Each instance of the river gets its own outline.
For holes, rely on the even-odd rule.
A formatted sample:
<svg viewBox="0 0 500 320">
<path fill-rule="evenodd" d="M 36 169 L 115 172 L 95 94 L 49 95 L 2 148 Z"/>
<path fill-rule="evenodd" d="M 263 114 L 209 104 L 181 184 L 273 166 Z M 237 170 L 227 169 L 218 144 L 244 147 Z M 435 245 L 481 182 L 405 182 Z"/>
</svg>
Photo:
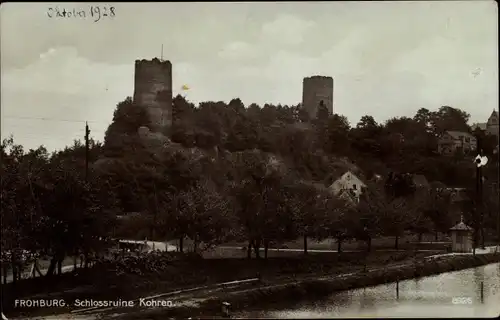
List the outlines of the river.
<svg viewBox="0 0 500 320">
<path fill-rule="evenodd" d="M 289 304 L 284 303 L 271 309 L 238 312 L 233 315 L 240 318 L 279 318 L 283 319 L 298 318 L 368 317 L 370 318 L 391 317 L 497 317 L 500 313 L 500 262 L 475 268 L 404 281 L 400 281 L 398 285 L 394 283 L 336 293 L 320 301 Z M 483 298 L 481 303 L 481 287 L 483 287 Z"/>
</svg>

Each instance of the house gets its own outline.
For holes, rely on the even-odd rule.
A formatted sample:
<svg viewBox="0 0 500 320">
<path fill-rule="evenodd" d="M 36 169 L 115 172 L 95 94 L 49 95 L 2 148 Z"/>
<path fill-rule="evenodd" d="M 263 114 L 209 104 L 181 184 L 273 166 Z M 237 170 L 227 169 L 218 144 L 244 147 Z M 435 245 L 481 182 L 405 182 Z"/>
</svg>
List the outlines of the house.
<svg viewBox="0 0 500 320">
<path fill-rule="evenodd" d="M 472 126 L 472 130 L 479 129 L 490 135 L 494 135 L 498 136 L 499 134 L 499 123 L 498 112 L 495 110 L 493 110 L 492 114 L 491 114 L 486 123 L 477 123 Z"/>
<path fill-rule="evenodd" d="M 458 152 L 468 153 L 476 149 L 477 143 L 476 137 L 471 134 L 466 132 L 452 131 L 446 131 L 438 138 L 438 153 L 446 155 L 451 155 Z"/>
<path fill-rule="evenodd" d="M 363 191 L 363 188 L 366 188 L 366 184 L 358 177 L 353 173 L 351 171 L 347 171 L 330 185 L 329 189 L 333 192 L 333 194 L 348 201 L 355 203 L 359 202 L 359 199 Z"/>
</svg>

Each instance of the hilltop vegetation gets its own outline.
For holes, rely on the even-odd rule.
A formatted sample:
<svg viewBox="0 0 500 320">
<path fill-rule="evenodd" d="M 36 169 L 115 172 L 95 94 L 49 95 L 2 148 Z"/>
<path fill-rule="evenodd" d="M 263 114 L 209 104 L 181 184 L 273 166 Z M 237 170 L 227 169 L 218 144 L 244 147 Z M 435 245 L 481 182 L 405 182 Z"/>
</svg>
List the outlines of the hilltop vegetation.
<svg viewBox="0 0 500 320">
<path fill-rule="evenodd" d="M 232 152 L 239 152 L 256 149 L 266 153 L 272 153 L 286 162 L 288 168 L 306 180 L 322 181 L 334 171 L 336 164 L 342 170 L 357 167 L 370 179 L 374 172 L 384 176 L 390 171 L 424 174 L 429 181 L 439 181 L 449 186 L 460 187 L 468 187 L 474 175 L 463 170 L 475 155 L 444 157 L 437 154 L 437 136 L 447 130 L 471 132 L 468 122 L 470 116 L 461 110 L 445 106 L 436 111 L 424 109 L 418 110 L 413 118 L 397 117 L 390 119 L 383 124 L 376 123 L 373 117 L 368 115 L 362 117 L 356 125 L 351 126 L 345 117 L 337 114 L 329 116 L 326 109 L 320 109 L 316 119 L 309 119 L 307 113 L 297 106 L 265 105 L 261 107 L 255 104 L 245 107 L 240 99 L 233 99 L 227 105 L 223 102 L 203 102 L 197 107 L 180 96 L 176 96 L 174 100 L 173 126 L 168 134 L 173 141 L 187 148 L 196 147 L 206 151 L 216 149 Z M 118 106 L 114 121 L 107 133 L 105 141 L 110 155 L 117 140 L 123 141 L 119 134 L 135 134 L 140 126 L 148 126 L 148 118 L 143 110 L 133 105 L 131 99 L 127 99 Z M 491 157 L 497 142 L 494 137 L 487 137 L 482 134 L 484 152 Z"/>
<path fill-rule="evenodd" d="M 24 250 L 34 257 L 44 255 L 52 258 L 48 276 L 52 275 L 65 256 L 81 254 L 87 257 L 101 252 L 107 241 L 115 236 L 157 240 L 180 239 L 191 238 L 201 250 L 230 240 L 247 241 L 249 258 L 252 247 L 259 258 L 259 248 L 300 237 L 320 239 L 335 238 L 341 241 L 347 238 L 365 239 L 369 245 L 372 238 L 381 235 L 394 236 L 396 240 L 406 231 L 418 234 L 447 230 L 458 218 L 449 214 L 449 196 L 436 191 L 421 193 L 408 181 L 401 184 L 376 182 L 375 175 L 386 177 L 389 172 L 424 174 L 428 180 L 456 187 L 474 187 L 473 155 L 444 157 L 437 154 L 437 135 L 445 130 L 469 131 L 468 114 L 458 109 L 443 107 L 436 111 L 419 109 L 413 118 L 399 117 L 380 125 L 370 116 L 363 116 L 354 127 L 341 115 L 329 115 L 325 109 L 319 109 L 317 119 L 311 119 L 298 107 L 245 105 L 237 98 L 228 103 L 205 102 L 196 107 L 178 95 L 174 100 L 173 126 L 164 134 L 172 139 L 142 139 L 138 133 L 140 127 L 150 125 L 145 109 L 134 105 L 130 97 L 119 103 L 103 144 L 90 140 L 88 177 L 85 176 L 85 146 L 80 142 L 52 154 L 43 147 L 25 152 L 12 138 L 2 142 L 2 260 L 5 271 L 10 264 L 15 274 L 25 260 Z M 347 170 L 355 172 L 369 184 L 359 205 L 353 206 L 333 196 L 326 187 Z M 485 172 L 489 184 L 497 178 L 496 155 L 491 154 L 496 141 L 483 136 L 483 150 L 492 158 Z M 498 199 L 485 188 L 487 226 L 495 226 Z M 474 196 L 460 204 L 468 221 L 473 221 Z M 140 213 L 118 224 L 116 216 Z"/>
</svg>

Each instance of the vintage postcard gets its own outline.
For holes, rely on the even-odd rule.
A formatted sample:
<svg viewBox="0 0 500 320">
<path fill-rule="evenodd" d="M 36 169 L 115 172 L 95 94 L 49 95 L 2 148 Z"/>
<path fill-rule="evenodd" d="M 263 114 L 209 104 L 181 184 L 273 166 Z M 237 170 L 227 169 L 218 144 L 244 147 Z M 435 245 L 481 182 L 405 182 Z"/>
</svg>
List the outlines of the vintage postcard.
<svg viewBox="0 0 500 320">
<path fill-rule="evenodd" d="M 334 1 L 330 2 L 236 2 L 160 3 L 78 2 L 2 3 L 0 7 L 1 107 L 1 309 L 2 319 L 50 319 L 285 318 L 494 317 L 500 315 L 500 252 L 498 74 L 498 3 L 491 1 Z"/>
</svg>

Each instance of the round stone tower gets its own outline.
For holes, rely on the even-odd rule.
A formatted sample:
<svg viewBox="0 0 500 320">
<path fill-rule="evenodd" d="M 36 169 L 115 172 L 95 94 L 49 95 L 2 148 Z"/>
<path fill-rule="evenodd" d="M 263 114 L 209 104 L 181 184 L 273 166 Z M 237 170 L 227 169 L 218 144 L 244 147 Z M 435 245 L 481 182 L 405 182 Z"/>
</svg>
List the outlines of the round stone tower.
<svg viewBox="0 0 500 320">
<path fill-rule="evenodd" d="M 148 110 L 152 126 L 150 129 L 153 131 L 162 131 L 171 125 L 172 117 L 172 65 L 170 61 L 163 61 L 156 58 L 150 60 L 135 60 L 134 98 L 133 99 L 135 104 Z"/>
<path fill-rule="evenodd" d="M 334 82 L 332 77 L 322 76 L 313 76 L 304 78 L 303 83 L 303 91 L 302 106 L 308 113 L 311 118 L 315 118 L 317 110 L 320 104 L 323 104 L 328 110 L 330 114 L 333 114 L 333 92 Z"/>
</svg>

